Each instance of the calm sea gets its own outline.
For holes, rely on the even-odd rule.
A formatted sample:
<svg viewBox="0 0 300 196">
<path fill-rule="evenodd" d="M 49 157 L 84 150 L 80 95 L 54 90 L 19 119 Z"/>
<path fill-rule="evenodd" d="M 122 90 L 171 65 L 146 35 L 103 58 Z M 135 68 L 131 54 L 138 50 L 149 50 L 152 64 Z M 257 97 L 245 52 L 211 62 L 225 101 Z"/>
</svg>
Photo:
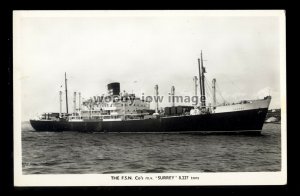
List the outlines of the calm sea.
<svg viewBox="0 0 300 196">
<path fill-rule="evenodd" d="M 140 134 L 112 133 L 108 134 L 98 133 L 57 132 L 35 132 L 28 123 L 23 123 L 22 134 L 22 158 L 23 174 L 84 174 L 119 173 L 137 173 L 181 172 L 247 172 L 270 171 L 278 171 L 281 169 L 280 130 L 280 124 L 265 124 L 263 130 L 262 135 L 258 136 L 234 135 L 200 135 L 178 134 Z"/>
</svg>

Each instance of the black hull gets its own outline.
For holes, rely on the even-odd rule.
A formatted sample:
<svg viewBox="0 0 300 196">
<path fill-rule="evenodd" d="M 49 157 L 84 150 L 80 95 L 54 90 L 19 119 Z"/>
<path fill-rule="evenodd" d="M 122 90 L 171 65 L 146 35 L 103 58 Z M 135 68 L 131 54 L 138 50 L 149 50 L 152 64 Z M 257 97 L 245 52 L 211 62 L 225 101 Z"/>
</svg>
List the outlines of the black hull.
<svg viewBox="0 0 300 196">
<path fill-rule="evenodd" d="M 172 117 L 165 117 L 157 119 L 137 120 L 120 121 L 110 122 L 103 122 L 103 130 L 107 132 L 174 132 L 178 132 L 182 133 L 187 132 L 199 132 L 206 133 L 215 132 L 219 133 L 240 132 L 248 132 L 250 133 L 261 132 L 267 112 L 267 109 L 258 109 L 254 110 L 249 110 L 233 112 L 201 115 L 186 116 Z"/>
<path fill-rule="evenodd" d="M 170 133 L 168 132 L 191 133 L 253 133 L 255 134 L 260 133 L 264 123 L 267 112 L 267 108 L 263 109 L 259 109 L 220 113 L 200 115 L 169 117 L 163 117 L 155 119 L 136 120 L 116 121 L 93 121 L 79 122 L 57 121 L 50 121 L 32 120 L 30 121 L 33 128 L 37 131 L 70 131 L 93 132 L 116 132 L 120 133 L 127 132 L 132 132 L 139 133 L 137 132 L 156 133 L 163 132 Z"/>
<path fill-rule="evenodd" d="M 102 123 L 98 121 L 91 121 L 77 122 L 61 121 L 57 121 L 37 120 L 30 120 L 31 126 L 37 131 L 45 131 L 56 132 L 69 131 L 88 132 L 98 132 L 102 131 Z"/>
</svg>

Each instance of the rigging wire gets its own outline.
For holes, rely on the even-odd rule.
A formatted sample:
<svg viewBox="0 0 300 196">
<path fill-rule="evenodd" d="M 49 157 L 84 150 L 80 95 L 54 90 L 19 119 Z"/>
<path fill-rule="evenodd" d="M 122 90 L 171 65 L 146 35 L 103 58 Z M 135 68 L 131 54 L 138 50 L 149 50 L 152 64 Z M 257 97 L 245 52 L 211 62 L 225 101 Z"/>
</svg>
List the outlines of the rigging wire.
<svg viewBox="0 0 300 196">
<path fill-rule="evenodd" d="M 222 101 L 226 103 L 227 101 L 223 96 L 219 87 L 218 83 L 216 83 L 216 91 L 220 96 L 222 100 Z"/>
<path fill-rule="evenodd" d="M 217 100 L 221 100 L 224 104 L 224 102 L 226 103 L 227 101 L 223 96 L 221 92 L 223 92 L 219 89 L 221 88 L 219 86 L 217 82 L 216 85 L 216 104 L 220 104 L 222 103 Z M 208 88 L 211 94 L 212 96 L 213 94 L 213 90 L 212 87 L 208 81 L 208 80 L 211 81 L 209 77 L 206 76 L 205 79 L 209 88 Z M 213 95 L 212 97 L 213 100 Z"/>
<path fill-rule="evenodd" d="M 213 97 L 213 92 L 212 87 L 208 81 L 206 79 L 207 85 L 209 88 L 208 88 L 212 99 Z"/>
<path fill-rule="evenodd" d="M 207 78 L 205 78 L 205 85 L 208 87 L 205 89 L 208 96 L 206 97 L 210 98 L 206 100 L 210 100 L 208 101 L 212 102 L 212 99 L 213 95 L 212 97 L 213 93 L 211 87 L 209 84 L 209 81 L 208 83 Z"/>
<path fill-rule="evenodd" d="M 220 101 L 221 99 L 224 103 L 225 101 L 225 100 L 223 96 L 222 95 L 220 90 L 217 90 L 217 86 L 216 89 L 216 96 L 215 94 L 216 98 L 216 104 L 220 104 L 219 100 Z M 210 85 L 210 84 L 207 80 L 207 85 L 209 86 L 209 90 L 211 97 L 211 101 L 213 104 L 213 92 L 212 85 Z M 209 80 L 210 82 L 210 79 Z"/>
<path fill-rule="evenodd" d="M 230 84 L 236 88 L 236 90 L 240 91 L 238 92 L 243 92 L 242 88 L 241 90 L 240 88 L 241 87 L 239 87 L 235 84 L 236 83 L 232 81 L 229 77 L 225 76 L 223 76 Z"/>
</svg>

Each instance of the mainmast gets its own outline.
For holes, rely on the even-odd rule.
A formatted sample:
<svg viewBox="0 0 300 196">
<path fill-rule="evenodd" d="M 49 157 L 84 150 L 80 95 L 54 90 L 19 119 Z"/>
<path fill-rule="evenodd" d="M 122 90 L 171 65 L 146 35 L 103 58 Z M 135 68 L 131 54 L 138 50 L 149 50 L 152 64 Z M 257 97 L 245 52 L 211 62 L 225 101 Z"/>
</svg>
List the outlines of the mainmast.
<svg viewBox="0 0 300 196">
<path fill-rule="evenodd" d="M 199 75 L 200 90 L 201 100 L 201 109 L 205 109 L 206 107 L 206 102 L 205 104 L 206 99 L 205 94 L 205 78 L 204 74 L 205 72 L 205 68 L 203 67 L 203 63 L 202 52 L 201 50 L 201 55 L 200 57 L 202 58 L 198 59 Z"/>
<path fill-rule="evenodd" d="M 68 99 L 67 86 L 67 82 L 66 71 L 65 74 L 65 90 L 66 94 L 65 92 L 66 96 L 66 112 L 68 115 Z"/>
<path fill-rule="evenodd" d="M 158 91 L 158 85 L 155 85 L 154 90 L 155 88 L 156 98 L 156 105 L 155 112 L 158 113 L 159 112 L 159 108 L 158 97 L 159 92 Z"/>
</svg>

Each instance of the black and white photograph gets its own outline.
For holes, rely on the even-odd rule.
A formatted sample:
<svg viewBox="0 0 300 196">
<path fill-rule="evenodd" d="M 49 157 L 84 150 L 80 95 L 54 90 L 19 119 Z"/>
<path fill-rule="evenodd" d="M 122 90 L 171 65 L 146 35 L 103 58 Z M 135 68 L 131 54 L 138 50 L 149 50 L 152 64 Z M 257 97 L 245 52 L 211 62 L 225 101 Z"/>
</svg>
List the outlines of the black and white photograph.
<svg viewBox="0 0 300 196">
<path fill-rule="evenodd" d="M 36 11 L 13 11 L 13 86 L 14 124 L 14 186 L 112 186 L 215 185 L 285 185 L 287 180 L 286 139 L 286 58 L 285 10 L 150 10 Z"/>
</svg>

